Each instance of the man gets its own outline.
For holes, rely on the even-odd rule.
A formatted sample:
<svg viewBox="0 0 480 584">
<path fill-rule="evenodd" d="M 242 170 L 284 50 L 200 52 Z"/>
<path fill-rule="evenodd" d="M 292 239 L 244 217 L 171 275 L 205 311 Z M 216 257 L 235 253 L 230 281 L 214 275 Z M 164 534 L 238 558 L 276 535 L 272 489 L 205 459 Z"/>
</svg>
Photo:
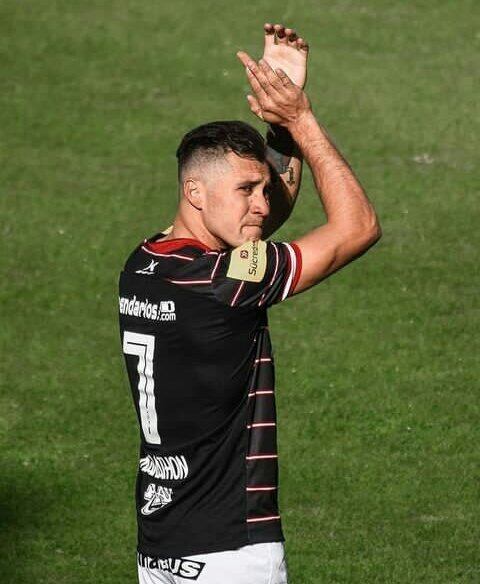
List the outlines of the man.
<svg viewBox="0 0 480 584">
<path fill-rule="evenodd" d="M 252 111 L 271 126 L 267 134 L 267 146 L 258 132 L 243 122 L 217 122 L 203 125 L 186 134 L 178 149 L 180 195 L 179 208 L 171 228 L 145 240 L 130 255 L 120 277 L 120 329 L 127 370 L 141 430 L 140 461 L 136 488 L 138 531 L 138 572 L 140 582 L 186 582 L 193 579 L 202 584 L 284 584 L 287 579 L 277 495 L 278 483 L 273 355 L 268 331 L 267 308 L 309 288 L 367 250 L 381 236 L 376 215 L 356 177 L 315 118 L 302 87 L 305 82 L 308 45 L 293 32 L 280 25 L 265 25 L 265 58 L 257 63 L 242 51 L 237 54 L 244 65 L 253 94 L 247 97 Z M 299 187 L 302 156 L 309 164 L 328 222 L 290 243 L 266 240 L 289 216 Z"/>
</svg>

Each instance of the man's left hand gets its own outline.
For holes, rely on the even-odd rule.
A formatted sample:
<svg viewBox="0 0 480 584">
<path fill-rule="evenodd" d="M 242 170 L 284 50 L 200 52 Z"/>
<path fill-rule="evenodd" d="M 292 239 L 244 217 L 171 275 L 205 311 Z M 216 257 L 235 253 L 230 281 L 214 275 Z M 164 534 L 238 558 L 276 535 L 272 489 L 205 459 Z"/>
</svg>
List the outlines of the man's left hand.
<svg viewBox="0 0 480 584">
<path fill-rule="evenodd" d="M 304 38 L 298 36 L 295 30 L 291 28 L 286 28 L 281 24 L 272 25 L 267 22 L 264 26 L 265 37 L 264 38 L 264 49 L 263 58 L 270 66 L 274 70 L 281 68 L 296 85 L 303 89 L 306 83 L 307 73 L 307 62 L 309 51 L 309 47 Z"/>
</svg>

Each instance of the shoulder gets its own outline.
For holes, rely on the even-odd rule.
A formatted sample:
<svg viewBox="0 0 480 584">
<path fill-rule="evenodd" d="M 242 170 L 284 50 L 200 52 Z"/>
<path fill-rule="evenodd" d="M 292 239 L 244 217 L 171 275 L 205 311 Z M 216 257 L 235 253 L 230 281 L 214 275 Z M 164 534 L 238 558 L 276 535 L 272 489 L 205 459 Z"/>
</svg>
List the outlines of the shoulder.
<svg viewBox="0 0 480 584">
<path fill-rule="evenodd" d="M 232 306 L 247 305 L 258 307 L 264 307 L 279 302 L 289 296 L 298 277 L 299 264 L 296 251 L 293 244 L 261 240 L 247 242 L 222 254 L 212 275 L 212 283 L 214 291 L 218 298 Z"/>
</svg>

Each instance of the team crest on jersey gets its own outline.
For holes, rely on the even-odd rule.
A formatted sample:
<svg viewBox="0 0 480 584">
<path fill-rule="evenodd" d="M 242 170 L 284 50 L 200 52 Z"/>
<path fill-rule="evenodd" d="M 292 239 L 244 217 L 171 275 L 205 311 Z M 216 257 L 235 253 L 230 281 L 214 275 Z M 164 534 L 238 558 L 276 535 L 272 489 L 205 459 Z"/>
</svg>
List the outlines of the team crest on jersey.
<svg viewBox="0 0 480 584">
<path fill-rule="evenodd" d="M 254 282 L 260 282 L 264 277 L 266 269 L 267 257 L 266 242 L 261 240 L 256 241 L 249 241 L 231 251 L 230 260 L 227 273 L 227 277 L 242 280 Z"/>
<path fill-rule="evenodd" d="M 172 495 L 173 489 L 158 485 L 157 487 L 154 483 L 150 483 L 147 488 L 144 494 L 144 498 L 147 502 L 141 509 L 141 513 L 144 515 L 150 515 L 168 504 L 172 502 Z"/>
</svg>

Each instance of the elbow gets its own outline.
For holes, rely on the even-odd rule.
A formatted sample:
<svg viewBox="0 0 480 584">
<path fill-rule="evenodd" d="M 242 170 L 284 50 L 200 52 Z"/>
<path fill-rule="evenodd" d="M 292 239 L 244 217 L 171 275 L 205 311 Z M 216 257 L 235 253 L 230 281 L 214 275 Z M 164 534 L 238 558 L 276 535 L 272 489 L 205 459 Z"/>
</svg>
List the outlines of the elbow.
<svg viewBox="0 0 480 584">
<path fill-rule="evenodd" d="M 373 207 L 374 206 L 369 205 L 369 208 L 365 210 L 365 211 L 359 222 L 359 229 L 362 234 L 362 238 L 364 238 L 368 244 L 368 246 L 375 244 L 382 236 L 382 232 L 378 217 Z"/>
<path fill-rule="evenodd" d="M 356 233 L 356 237 L 359 243 L 364 250 L 366 250 L 372 246 L 377 243 L 382 236 L 382 231 L 377 217 L 375 213 L 372 213 L 366 220 L 362 222 L 361 226 L 357 226 Z"/>
<path fill-rule="evenodd" d="M 342 241 L 348 243 L 348 247 L 352 250 L 352 255 L 357 256 L 363 254 L 371 247 L 378 242 L 382 235 L 382 230 L 375 212 L 372 212 L 364 215 L 361 219 L 356 218 L 356 220 L 341 224 L 335 224 Z"/>
<path fill-rule="evenodd" d="M 379 241 L 382 236 L 382 230 L 377 218 L 375 215 L 373 223 L 369 228 L 367 233 L 368 235 L 368 240 L 371 242 L 370 245 L 373 245 Z"/>
</svg>

